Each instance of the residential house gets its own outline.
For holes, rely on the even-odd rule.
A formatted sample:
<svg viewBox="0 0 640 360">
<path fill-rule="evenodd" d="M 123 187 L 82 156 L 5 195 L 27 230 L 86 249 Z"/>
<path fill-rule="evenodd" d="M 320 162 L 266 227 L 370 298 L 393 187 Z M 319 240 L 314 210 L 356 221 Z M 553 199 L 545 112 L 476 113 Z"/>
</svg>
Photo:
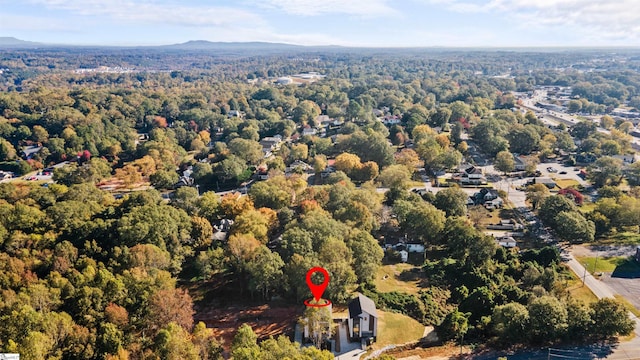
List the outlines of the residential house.
<svg viewBox="0 0 640 360">
<path fill-rule="evenodd" d="M 527 166 L 526 160 L 521 156 L 514 154 L 513 153 L 514 161 L 514 169 L 517 171 L 524 171 L 526 168 L 526 164 Z"/>
<path fill-rule="evenodd" d="M 317 130 L 316 129 L 311 127 L 308 125 L 306 125 L 302 130 L 302 135 L 305 136 L 312 136 L 317 134 Z"/>
<path fill-rule="evenodd" d="M 327 161 L 327 165 L 326 167 L 321 173 L 321 178 L 324 179 L 330 176 L 331 174 L 336 172 L 336 170 L 334 166 L 335 162 L 335 159 L 330 159 Z"/>
<path fill-rule="evenodd" d="M 257 171 L 256 172 L 256 179 L 261 181 L 268 180 L 269 178 L 269 176 L 268 171 L 264 170 L 259 170 Z"/>
<path fill-rule="evenodd" d="M 478 192 L 473 195 L 475 199 L 477 204 L 484 204 L 485 202 L 493 200 L 499 198 L 499 195 L 498 190 L 491 188 L 483 188 Z"/>
<path fill-rule="evenodd" d="M 279 149 L 282 142 L 282 136 L 279 135 L 275 135 L 275 136 L 263 138 L 260 142 L 263 152 L 265 155 L 269 155 L 273 152 L 278 150 Z"/>
<path fill-rule="evenodd" d="M 286 168 L 286 173 L 299 172 L 308 172 L 313 171 L 313 167 L 310 165 L 300 160 L 295 160 L 290 166 Z"/>
<path fill-rule="evenodd" d="M 185 176 L 181 176 L 176 184 L 174 184 L 174 188 L 176 189 L 185 186 L 193 186 L 194 184 L 194 179 L 190 177 Z"/>
<path fill-rule="evenodd" d="M 33 155 L 34 155 L 41 151 L 43 147 L 42 146 L 34 145 L 30 145 L 32 146 L 27 146 L 23 148 L 22 149 L 22 154 L 21 154 L 23 159 L 32 159 Z"/>
<path fill-rule="evenodd" d="M 494 230 L 506 230 L 519 231 L 523 230 L 523 226 L 512 219 L 507 219 L 505 220 L 500 220 L 500 223 L 487 225 L 487 229 Z"/>
<path fill-rule="evenodd" d="M 315 120 L 317 133 L 316 134 L 322 137 L 326 137 L 329 132 L 335 133 L 344 123 L 344 121 L 337 119 L 333 119 L 326 115 L 318 115 Z"/>
<path fill-rule="evenodd" d="M 281 85 L 289 85 L 293 83 L 293 79 L 289 77 L 279 77 L 275 82 L 276 84 Z"/>
<path fill-rule="evenodd" d="M 400 117 L 396 115 L 391 115 L 393 116 L 385 116 L 382 121 L 384 125 L 389 126 L 391 126 L 396 125 L 401 123 L 401 119 Z"/>
<path fill-rule="evenodd" d="M 349 335 L 351 339 L 359 339 L 363 340 L 372 338 L 374 342 L 377 336 L 378 318 L 377 311 L 373 300 L 361 294 L 349 302 L 348 307 L 349 316 L 348 321 Z"/>
<path fill-rule="evenodd" d="M 321 127 L 324 125 L 322 124 L 327 124 L 331 122 L 333 120 L 327 115 L 318 115 L 315 119 L 315 123 L 317 127 Z"/>
<path fill-rule="evenodd" d="M 505 236 L 497 239 L 498 244 L 503 247 L 508 248 L 512 248 L 517 246 L 517 243 L 513 237 L 509 236 Z"/>
<path fill-rule="evenodd" d="M 481 169 L 474 166 L 470 166 L 462 170 L 459 180 L 460 184 L 465 185 L 484 185 L 488 183 Z"/>
<path fill-rule="evenodd" d="M 538 178 L 533 178 L 532 181 L 533 184 L 543 184 L 549 188 L 550 189 L 552 189 L 556 187 L 557 185 L 554 180 L 548 177 L 536 177 Z"/>
<path fill-rule="evenodd" d="M 425 246 L 421 243 L 407 243 L 406 246 L 407 251 L 410 253 L 424 253 L 425 249 Z"/>
<path fill-rule="evenodd" d="M 615 155 L 612 157 L 622 160 L 624 165 L 629 165 L 635 163 L 637 160 L 638 162 L 638 155 L 631 153 L 627 154 Z"/>
<path fill-rule="evenodd" d="M 230 110 L 227 114 L 228 117 L 231 118 L 233 117 L 244 118 L 244 113 L 240 111 L 236 110 Z"/>
<path fill-rule="evenodd" d="M 336 170 L 335 168 L 331 166 L 327 166 L 320 174 L 322 179 L 324 179 L 330 176 L 331 174 L 336 172 Z"/>
<path fill-rule="evenodd" d="M 504 204 L 504 200 L 503 202 L 502 198 L 499 197 L 488 201 L 485 201 L 484 206 L 486 209 L 491 210 L 501 208 Z"/>
</svg>

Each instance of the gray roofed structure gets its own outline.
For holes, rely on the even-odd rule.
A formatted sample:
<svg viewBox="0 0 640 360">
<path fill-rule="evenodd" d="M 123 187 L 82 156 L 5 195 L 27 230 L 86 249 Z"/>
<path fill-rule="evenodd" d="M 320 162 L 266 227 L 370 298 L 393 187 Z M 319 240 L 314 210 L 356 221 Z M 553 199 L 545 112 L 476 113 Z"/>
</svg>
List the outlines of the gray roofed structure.
<svg viewBox="0 0 640 360">
<path fill-rule="evenodd" d="M 348 306 L 349 312 L 349 316 L 352 318 L 357 316 L 363 313 L 363 311 L 367 313 L 372 316 L 377 317 L 377 311 L 374 302 L 369 298 L 361 294 L 360 294 L 355 298 L 349 302 Z"/>
</svg>

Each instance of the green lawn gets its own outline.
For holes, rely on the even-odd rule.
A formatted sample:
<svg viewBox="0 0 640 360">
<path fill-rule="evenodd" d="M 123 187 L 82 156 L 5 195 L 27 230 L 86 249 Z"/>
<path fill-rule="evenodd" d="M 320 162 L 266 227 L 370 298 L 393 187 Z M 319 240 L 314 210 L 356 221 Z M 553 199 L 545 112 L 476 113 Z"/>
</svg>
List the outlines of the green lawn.
<svg viewBox="0 0 640 360">
<path fill-rule="evenodd" d="M 621 295 L 617 294 L 613 296 L 615 296 L 616 300 L 620 302 L 628 311 L 632 312 L 635 316 L 640 317 L 640 309 L 635 308 L 628 300 Z"/>
<path fill-rule="evenodd" d="M 381 266 L 376 275 L 375 281 L 374 282 L 378 291 L 381 292 L 387 292 L 396 291 L 411 294 L 417 294 L 420 289 L 420 284 L 421 280 L 417 274 L 411 273 L 412 269 L 417 268 L 413 265 L 405 263 L 399 263 L 397 264 L 385 265 Z"/>
<path fill-rule="evenodd" d="M 479 218 L 479 226 L 485 228 L 487 225 L 499 223 L 501 219 L 500 215 L 501 211 L 490 211 L 486 209 L 481 205 L 477 205 L 473 206 L 469 206 L 468 209 L 471 219 Z"/>
<path fill-rule="evenodd" d="M 417 341 L 423 337 L 425 326 L 421 324 L 417 321 L 405 315 L 396 313 L 382 311 L 378 310 L 378 334 L 376 343 L 372 344 L 374 349 L 379 349 L 387 345 L 394 344 L 402 344 L 410 342 Z"/>
<path fill-rule="evenodd" d="M 598 299 L 588 287 L 582 284 L 582 279 L 572 272 L 570 270 L 569 272 L 571 279 L 567 281 L 567 290 L 571 297 L 577 300 L 580 300 L 588 304 L 597 301 Z"/>
<path fill-rule="evenodd" d="M 640 265 L 631 258 L 629 257 L 598 257 L 596 262 L 596 257 L 576 257 L 577 261 L 586 266 L 587 270 L 592 273 L 607 272 L 612 272 L 616 271 L 624 273 L 633 272 L 640 272 Z"/>
<path fill-rule="evenodd" d="M 554 179 L 558 187 L 558 188 L 562 189 L 574 186 L 578 186 L 580 184 L 577 180 L 573 179 Z"/>
</svg>

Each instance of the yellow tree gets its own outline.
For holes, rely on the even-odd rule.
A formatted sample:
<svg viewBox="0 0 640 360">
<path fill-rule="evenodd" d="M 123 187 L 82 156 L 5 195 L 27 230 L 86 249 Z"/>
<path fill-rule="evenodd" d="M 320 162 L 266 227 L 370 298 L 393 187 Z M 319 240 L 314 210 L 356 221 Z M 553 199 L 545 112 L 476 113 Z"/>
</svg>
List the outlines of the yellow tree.
<svg viewBox="0 0 640 360">
<path fill-rule="evenodd" d="M 142 177 L 138 170 L 135 166 L 131 164 L 127 164 L 122 168 L 116 169 L 115 173 L 115 177 L 123 182 L 126 188 L 131 188 L 135 184 L 142 182 Z"/>
<path fill-rule="evenodd" d="M 348 153 L 342 153 L 336 157 L 334 165 L 336 170 L 345 172 L 347 174 L 351 174 L 354 170 L 358 170 L 361 166 L 361 162 L 360 157 L 354 154 Z"/>
</svg>

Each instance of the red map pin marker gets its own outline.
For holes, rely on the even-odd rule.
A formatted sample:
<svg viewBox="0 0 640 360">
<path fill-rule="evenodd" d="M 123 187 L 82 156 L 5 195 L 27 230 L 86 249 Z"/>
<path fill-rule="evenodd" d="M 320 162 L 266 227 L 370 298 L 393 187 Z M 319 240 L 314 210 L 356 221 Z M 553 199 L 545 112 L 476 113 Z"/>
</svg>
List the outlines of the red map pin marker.
<svg viewBox="0 0 640 360">
<path fill-rule="evenodd" d="M 320 267 L 313 267 L 307 272 L 306 277 L 306 282 L 310 289 L 316 302 L 319 302 L 329 282 L 330 278 L 328 272 L 324 268 Z M 321 284 L 317 285 L 312 282 L 311 278 L 312 274 L 317 273 L 315 272 L 320 272 L 324 276 L 324 280 Z"/>
</svg>

